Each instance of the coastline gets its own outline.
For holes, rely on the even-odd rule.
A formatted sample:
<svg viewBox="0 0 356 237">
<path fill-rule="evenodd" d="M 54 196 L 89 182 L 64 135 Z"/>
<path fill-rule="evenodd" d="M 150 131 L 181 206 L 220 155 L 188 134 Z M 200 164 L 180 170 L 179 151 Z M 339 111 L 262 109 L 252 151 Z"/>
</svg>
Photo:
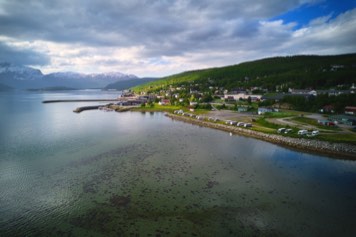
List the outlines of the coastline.
<svg viewBox="0 0 356 237">
<path fill-rule="evenodd" d="M 193 119 L 188 117 L 173 114 L 169 113 L 166 113 L 166 116 L 172 119 L 177 120 L 188 123 L 211 128 L 229 132 L 236 134 L 254 138 L 272 143 L 300 151 L 305 152 L 330 156 L 330 157 L 339 159 L 356 160 L 356 146 L 351 144 L 341 143 L 333 143 L 325 141 L 305 139 L 306 138 L 295 138 L 287 137 L 259 132 L 244 128 L 216 123 Z"/>
<path fill-rule="evenodd" d="M 286 137 L 274 134 L 269 134 L 252 130 L 251 129 L 217 123 L 201 120 L 194 119 L 192 118 L 174 114 L 166 111 L 165 115 L 172 119 L 188 123 L 224 131 L 239 135 L 250 137 L 286 147 L 297 151 L 310 153 L 318 155 L 324 155 L 336 159 L 352 160 L 356 162 L 356 145 L 345 143 L 334 143 L 326 141 L 306 139 L 307 138 L 298 138 Z M 151 110 L 153 109 L 147 109 L 135 106 L 120 106 L 106 105 L 110 110 L 118 112 L 134 111 L 149 112 L 165 112 L 161 109 Z M 98 109 L 99 106 L 86 106 L 84 107 L 80 107 L 73 111 L 78 113 L 85 110 Z"/>
</svg>

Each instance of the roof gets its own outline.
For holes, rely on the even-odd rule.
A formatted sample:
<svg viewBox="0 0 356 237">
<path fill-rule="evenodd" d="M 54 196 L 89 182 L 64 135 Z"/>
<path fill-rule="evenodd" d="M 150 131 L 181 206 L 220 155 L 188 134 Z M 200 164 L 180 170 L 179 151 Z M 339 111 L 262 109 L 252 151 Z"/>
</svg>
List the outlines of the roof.
<svg viewBox="0 0 356 237">
<path fill-rule="evenodd" d="M 279 100 L 283 99 L 286 95 L 287 94 L 281 94 L 280 92 L 280 94 L 264 95 L 260 98 L 263 99 L 268 99 L 275 100 Z"/>
<path fill-rule="evenodd" d="M 339 114 L 341 115 L 334 115 L 329 117 L 330 119 L 337 120 L 345 119 L 348 120 L 356 121 L 356 117 L 355 116 L 347 115 Z"/>
</svg>

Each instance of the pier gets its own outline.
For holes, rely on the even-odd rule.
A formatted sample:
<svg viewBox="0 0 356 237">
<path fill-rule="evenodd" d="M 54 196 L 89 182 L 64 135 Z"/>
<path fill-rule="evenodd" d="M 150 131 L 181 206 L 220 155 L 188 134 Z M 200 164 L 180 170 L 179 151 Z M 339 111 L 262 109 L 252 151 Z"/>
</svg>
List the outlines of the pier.
<svg viewBox="0 0 356 237">
<path fill-rule="evenodd" d="M 91 110 L 100 109 L 98 108 L 103 106 L 101 105 L 98 105 L 94 106 L 87 106 L 79 107 L 72 111 L 78 113 L 79 113 L 86 110 Z"/>
<path fill-rule="evenodd" d="M 69 102 L 108 102 L 123 101 L 119 99 L 66 99 L 64 100 L 45 100 L 41 102 L 44 103 L 52 103 Z"/>
</svg>

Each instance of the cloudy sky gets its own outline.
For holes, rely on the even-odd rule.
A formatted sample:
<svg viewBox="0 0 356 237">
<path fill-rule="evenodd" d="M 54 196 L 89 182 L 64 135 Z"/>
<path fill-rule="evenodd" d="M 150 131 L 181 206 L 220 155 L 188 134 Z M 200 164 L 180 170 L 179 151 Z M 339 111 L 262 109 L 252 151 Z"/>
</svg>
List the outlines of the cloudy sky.
<svg viewBox="0 0 356 237">
<path fill-rule="evenodd" d="M 87 73 L 117 71 L 144 76 L 163 76 L 188 70 L 229 65 L 251 60 L 280 55 L 311 54 L 331 54 L 356 53 L 356 0 L 202 0 L 25 0 L 0 0 L 0 61 L 4 61 L 36 67 L 47 73 L 59 71 L 73 71 Z"/>
</svg>

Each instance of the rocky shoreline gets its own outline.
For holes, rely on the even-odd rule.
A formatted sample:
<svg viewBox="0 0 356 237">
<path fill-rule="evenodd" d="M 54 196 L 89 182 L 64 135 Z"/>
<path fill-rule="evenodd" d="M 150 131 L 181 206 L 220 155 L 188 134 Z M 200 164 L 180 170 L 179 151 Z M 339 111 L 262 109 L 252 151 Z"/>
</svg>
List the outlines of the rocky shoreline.
<svg viewBox="0 0 356 237">
<path fill-rule="evenodd" d="M 341 159 L 356 160 L 356 146 L 351 144 L 341 143 L 333 143 L 325 141 L 305 139 L 306 138 L 296 138 L 286 137 L 278 135 L 270 134 L 254 131 L 250 129 L 243 128 L 216 123 L 193 119 L 188 117 L 167 113 L 166 116 L 176 120 L 211 128 L 217 129 L 221 130 L 262 140 L 294 149 L 300 150 L 300 151 L 326 155 L 335 158 Z"/>
</svg>

